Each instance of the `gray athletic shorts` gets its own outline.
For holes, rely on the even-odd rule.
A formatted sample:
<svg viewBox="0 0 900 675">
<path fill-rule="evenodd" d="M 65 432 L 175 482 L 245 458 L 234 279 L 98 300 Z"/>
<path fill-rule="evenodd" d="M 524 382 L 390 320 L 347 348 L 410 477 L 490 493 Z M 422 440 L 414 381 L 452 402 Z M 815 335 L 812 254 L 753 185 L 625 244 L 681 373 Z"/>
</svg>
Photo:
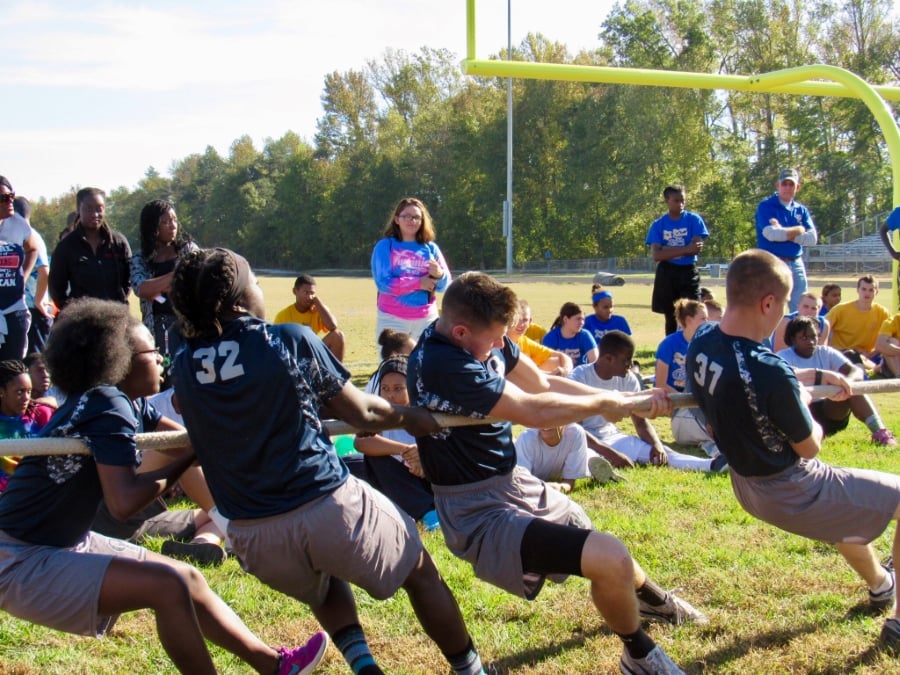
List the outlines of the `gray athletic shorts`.
<svg viewBox="0 0 900 675">
<path fill-rule="evenodd" d="M 868 543 L 882 534 L 894 516 L 900 502 L 900 477 L 888 473 L 859 469 L 848 469 L 833 467 L 816 459 L 802 460 L 772 477 L 743 477 L 731 471 L 732 486 L 738 501 L 747 512 L 764 521 L 789 532 L 828 543 Z"/>
<path fill-rule="evenodd" d="M 334 491 L 286 513 L 259 519 L 239 519 L 229 521 L 228 534 L 231 546 L 246 570 L 271 587 L 310 605 L 320 605 L 325 598 L 331 577 L 339 578 L 362 588 L 376 599 L 384 599 L 393 595 L 415 567 L 423 547 L 413 520 L 401 511 L 386 496 L 350 475 L 346 482 Z"/>
<path fill-rule="evenodd" d="M 584 510 L 568 497 L 517 466 L 511 473 L 464 485 L 450 486 L 432 485 L 444 537 L 451 552 L 472 564 L 476 576 L 513 594 L 530 599 L 536 596 L 544 581 L 543 575 L 522 572 L 521 543 L 525 529 L 534 518 L 589 529 L 593 525 Z M 566 576 L 552 575 L 552 581 L 562 581 Z"/>
<path fill-rule="evenodd" d="M 110 561 L 116 557 L 145 561 L 147 551 L 137 545 L 91 532 L 76 547 L 68 548 L 27 544 L 0 531 L 0 609 L 27 621 L 70 633 L 101 637 L 113 624 L 118 616 L 98 616 L 98 607 L 100 590 Z"/>
</svg>

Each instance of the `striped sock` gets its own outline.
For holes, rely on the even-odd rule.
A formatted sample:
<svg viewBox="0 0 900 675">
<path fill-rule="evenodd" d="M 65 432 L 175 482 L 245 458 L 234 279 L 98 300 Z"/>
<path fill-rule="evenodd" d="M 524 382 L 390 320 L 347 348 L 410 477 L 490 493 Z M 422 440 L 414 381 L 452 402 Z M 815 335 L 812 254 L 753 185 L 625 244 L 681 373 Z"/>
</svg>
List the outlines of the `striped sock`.
<svg viewBox="0 0 900 675">
<path fill-rule="evenodd" d="M 352 624 L 335 632 L 332 638 L 334 645 L 339 649 L 355 675 L 378 675 L 382 673 L 376 664 L 371 653 L 361 626 L 357 624 Z"/>
<path fill-rule="evenodd" d="M 453 670 L 456 675 L 484 675 L 484 669 L 480 657 L 475 649 L 471 640 L 470 640 L 465 650 L 454 656 L 449 656 L 445 655 Z"/>
</svg>

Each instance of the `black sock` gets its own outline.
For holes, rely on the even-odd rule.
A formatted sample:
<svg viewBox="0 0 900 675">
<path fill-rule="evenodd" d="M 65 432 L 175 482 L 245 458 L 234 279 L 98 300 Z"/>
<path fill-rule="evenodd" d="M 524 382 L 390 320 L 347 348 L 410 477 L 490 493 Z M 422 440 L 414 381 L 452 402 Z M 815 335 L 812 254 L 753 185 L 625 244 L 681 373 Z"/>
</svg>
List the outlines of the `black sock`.
<svg viewBox="0 0 900 675">
<path fill-rule="evenodd" d="M 382 671 L 377 666 L 371 653 L 361 626 L 357 624 L 351 624 L 335 632 L 332 636 L 332 640 L 342 654 L 355 675 L 381 675 Z"/>
<path fill-rule="evenodd" d="M 635 633 L 629 634 L 618 634 L 628 652 L 633 658 L 642 659 L 646 657 L 656 646 L 654 642 L 641 627 Z"/>
<path fill-rule="evenodd" d="M 458 654 L 452 655 L 444 654 L 455 674 L 462 675 L 478 675 L 484 672 L 483 666 L 479 656 L 470 638 L 466 648 Z"/>
<path fill-rule="evenodd" d="M 664 604 L 668 597 L 667 592 L 654 583 L 648 576 L 643 585 L 636 590 L 637 597 L 641 600 L 652 606 L 659 606 Z"/>
</svg>

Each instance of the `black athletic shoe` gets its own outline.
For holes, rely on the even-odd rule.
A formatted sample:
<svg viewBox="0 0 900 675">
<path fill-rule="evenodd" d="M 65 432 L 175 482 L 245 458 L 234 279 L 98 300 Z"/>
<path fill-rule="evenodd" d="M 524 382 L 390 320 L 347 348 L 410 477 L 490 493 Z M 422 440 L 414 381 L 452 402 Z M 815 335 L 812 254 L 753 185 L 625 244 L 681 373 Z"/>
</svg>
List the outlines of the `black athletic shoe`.
<svg viewBox="0 0 900 675">
<path fill-rule="evenodd" d="M 166 556 L 205 566 L 219 566 L 226 560 L 227 554 L 222 546 L 206 542 L 181 542 L 174 540 L 167 540 L 162 543 L 161 553 Z"/>
</svg>

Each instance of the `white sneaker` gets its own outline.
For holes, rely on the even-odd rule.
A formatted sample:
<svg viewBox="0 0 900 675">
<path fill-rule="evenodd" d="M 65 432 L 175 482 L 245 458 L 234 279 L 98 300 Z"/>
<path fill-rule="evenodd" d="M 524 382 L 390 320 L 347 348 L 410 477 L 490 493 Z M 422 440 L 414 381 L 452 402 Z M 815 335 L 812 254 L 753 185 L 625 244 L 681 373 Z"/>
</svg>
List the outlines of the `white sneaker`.
<svg viewBox="0 0 900 675">
<path fill-rule="evenodd" d="M 645 618 L 652 619 L 662 619 L 674 625 L 681 625 L 685 623 L 695 623 L 701 625 L 709 623 L 708 617 L 703 613 L 676 595 L 673 591 L 668 591 L 666 600 L 662 605 L 654 606 L 638 598 L 640 615 Z"/>
<path fill-rule="evenodd" d="M 644 659 L 635 659 L 624 649 L 619 666 L 621 673 L 628 675 L 685 675 L 683 671 L 671 660 L 658 644 Z"/>
<path fill-rule="evenodd" d="M 610 462 L 605 458 L 598 456 L 593 456 L 588 461 L 588 470 L 592 478 L 598 483 L 602 485 L 612 482 L 625 481 L 624 477 L 617 473 Z"/>
</svg>

